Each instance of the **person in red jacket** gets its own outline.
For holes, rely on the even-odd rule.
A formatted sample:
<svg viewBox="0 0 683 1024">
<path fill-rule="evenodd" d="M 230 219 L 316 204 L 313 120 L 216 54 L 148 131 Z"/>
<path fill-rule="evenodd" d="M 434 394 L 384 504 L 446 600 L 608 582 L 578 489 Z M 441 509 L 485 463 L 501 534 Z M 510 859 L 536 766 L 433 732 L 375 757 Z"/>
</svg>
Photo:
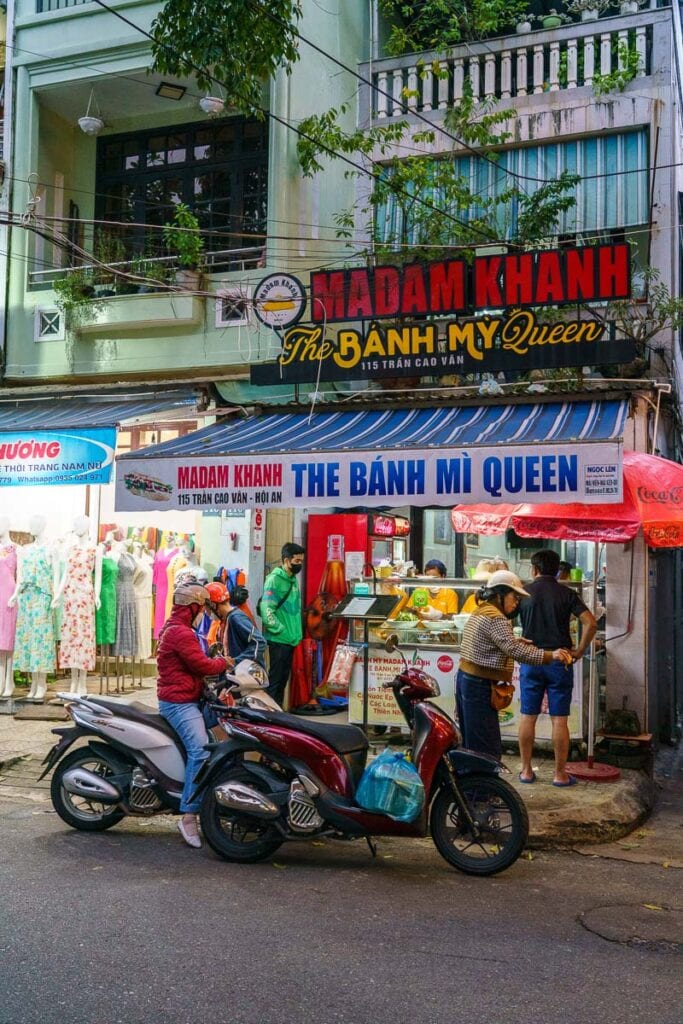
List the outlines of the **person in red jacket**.
<svg viewBox="0 0 683 1024">
<path fill-rule="evenodd" d="M 198 638 L 192 627 L 199 618 L 209 597 L 207 590 L 199 584 L 186 582 L 178 585 L 174 591 L 172 611 L 160 634 L 157 656 L 158 677 L 157 688 L 159 711 L 180 736 L 187 754 L 186 772 L 180 807 L 182 814 L 178 827 L 185 842 L 193 848 L 201 847 L 197 818 L 199 801 L 192 799 L 193 781 L 201 764 L 208 756 L 205 746 L 209 740 L 207 728 L 216 723 L 206 719 L 199 703 L 203 693 L 205 677 L 220 675 L 234 664 L 231 658 L 207 656 L 203 651 Z"/>
</svg>

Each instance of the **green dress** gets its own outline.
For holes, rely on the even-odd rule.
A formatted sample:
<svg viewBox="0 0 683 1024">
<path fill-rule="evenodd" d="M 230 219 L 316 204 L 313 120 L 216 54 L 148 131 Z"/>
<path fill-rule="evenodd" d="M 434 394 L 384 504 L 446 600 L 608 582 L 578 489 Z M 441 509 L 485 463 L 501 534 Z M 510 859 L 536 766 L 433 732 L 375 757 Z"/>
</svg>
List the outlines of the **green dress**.
<svg viewBox="0 0 683 1024">
<path fill-rule="evenodd" d="M 102 563 L 102 577 L 100 595 L 100 607 L 96 612 L 96 644 L 113 644 L 116 639 L 117 606 L 116 587 L 118 572 L 118 564 L 112 559 L 104 557 Z"/>
</svg>

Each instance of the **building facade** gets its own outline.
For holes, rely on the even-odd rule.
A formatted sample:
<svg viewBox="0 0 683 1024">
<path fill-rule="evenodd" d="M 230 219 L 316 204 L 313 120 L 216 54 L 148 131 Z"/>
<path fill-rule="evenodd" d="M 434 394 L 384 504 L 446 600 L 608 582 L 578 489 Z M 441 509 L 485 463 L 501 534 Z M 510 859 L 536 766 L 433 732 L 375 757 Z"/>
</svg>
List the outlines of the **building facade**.
<svg viewBox="0 0 683 1024">
<path fill-rule="evenodd" d="M 393 152 L 408 159 L 416 153 L 454 160 L 471 190 L 489 198 L 514 181 L 528 193 L 566 171 L 579 175 L 574 203 L 542 242 L 547 247 L 630 242 L 633 256 L 632 292 L 645 321 L 640 361 L 628 380 L 594 374 L 590 387 L 629 397 L 633 408 L 623 445 L 680 459 L 681 334 L 676 325 L 652 312 L 653 267 L 668 297 L 679 296 L 683 263 L 681 244 L 681 26 L 678 6 L 623 7 L 625 13 L 531 30 L 453 46 L 447 51 L 386 57 L 387 24 L 366 0 L 303 1 L 299 62 L 264 86 L 265 119 L 246 119 L 232 112 L 218 89 L 218 117 L 195 82 L 150 74 L 149 30 L 159 4 L 114 0 L 109 7 L 86 0 L 16 0 L 8 6 L 9 53 L 5 83 L 13 129 L 6 134 L 8 228 L 3 375 L 4 387 L 111 386 L 116 382 L 193 381 L 216 385 L 221 403 L 243 405 L 305 401 L 316 385 L 251 387 L 250 366 L 274 361 L 281 350 L 281 334 L 254 314 L 253 291 L 268 275 L 291 274 L 308 290 L 310 271 L 352 265 L 357 251 L 400 234 L 415 243 L 398 205 L 389 200 L 369 218 L 357 212 L 349 241 L 337 236 L 336 217 L 343 209 L 363 210 L 368 177 L 347 175 L 348 163 L 329 157 L 318 174 L 304 179 L 297 158 L 297 127 L 303 118 L 336 107 L 346 133 L 406 121 L 409 129 Z M 607 704 L 620 705 L 624 696 L 652 731 L 674 734 L 677 714 L 676 678 L 681 676 L 681 574 L 678 556 L 649 554 L 640 539 L 627 549 L 606 549 L 609 612 Z M 451 135 L 444 118 L 465 94 L 490 110 L 509 109 L 509 134 L 493 161 Z M 180 202 L 194 209 L 203 233 L 205 264 L 201 281 L 176 280 L 177 260 L 162 231 Z M 94 302 L 66 312 L 57 304 L 54 284 L 84 271 Z M 368 378 L 328 388 L 324 400 L 366 392 L 367 402 L 386 402 L 387 386 Z M 496 226 L 501 247 L 514 230 L 519 211 L 512 203 Z M 377 148 L 371 160 L 357 155 L 354 162 L 379 175 L 391 152 Z M 464 393 L 438 379 L 437 403 L 456 404 Z M 277 530 L 303 536 L 306 517 L 298 514 Z M 426 197 L 439 203 L 438 188 Z"/>
</svg>

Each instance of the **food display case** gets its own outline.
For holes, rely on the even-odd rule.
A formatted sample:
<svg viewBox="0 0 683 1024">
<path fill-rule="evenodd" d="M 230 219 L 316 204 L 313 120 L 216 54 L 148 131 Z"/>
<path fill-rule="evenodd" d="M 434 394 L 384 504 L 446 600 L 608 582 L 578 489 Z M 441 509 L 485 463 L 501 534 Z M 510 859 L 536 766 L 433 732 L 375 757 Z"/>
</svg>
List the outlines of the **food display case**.
<svg viewBox="0 0 683 1024">
<path fill-rule="evenodd" d="M 369 625 L 368 634 L 367 666 L 360 657 L 353 666 L 349 687 L 349 721 L 359 723 L 365 719 L 370 726 L 405 726 L 403 717 L 394 700 L 391 691 L 383 689 L 383 684 L 393 678 L 402 668 L 400 654 L 387 652 L 384 645 L 390 634 L 398 636 L 398 647 L 410 664 L 423 670 L 436 679 L 442 694 L 433 701 L 451 716 L 455 715 L 455 678 L 458 670 L 463 628 L 470 615 L 458 613 L 433 622 L 421 620 L 408 603 L 403 603 L 393 617 Z M 457 593 L 459 609 L 482 584 L 471 579 L 420 577 L 392 578 L 380 581 L 379 585 L 402 590 L 409 597 L 416 589 L 449 588 Z M 571 738 L 583 738 L 584 661 L 574 664 L 574 685 L 569 720 Z M 499 714 L 503 739 L 517 739 L 520 715 L 519 664 L 515 662 L 513 678 L 515 693 L 511 706 Z M 537 739 L 551 740 L 552 725 L 549 715 L 542 711 L 537 723 Z M 521 634 L 521 626 L 513 624 L 516 633 Z M 571 583 L 572 588 L 580 590 L 581 584 Z M 363 682 L 367 671 L 367 687 Z"/>
</svg>

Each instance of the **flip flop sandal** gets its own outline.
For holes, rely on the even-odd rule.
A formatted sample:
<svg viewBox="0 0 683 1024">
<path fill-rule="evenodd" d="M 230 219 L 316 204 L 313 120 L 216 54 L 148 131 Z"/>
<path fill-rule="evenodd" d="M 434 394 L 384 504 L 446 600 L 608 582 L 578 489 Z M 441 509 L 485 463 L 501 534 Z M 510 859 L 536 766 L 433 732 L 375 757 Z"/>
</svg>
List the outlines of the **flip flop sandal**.
<svg viewBox="0 0 683 1024">
<path fill-rule="evenodd" d="M 574 777 L 570 776 L 568 782 L 553 781 L 552 785 L 557 788 L 567 788 L 576 785 L 578 780 Z"/>
<path fill-rule="evenodd" d="M 521 771 L 518 776 L 519 782 L 523 784 L 534 784 L 537 780 L 537 776 L 536 772 L 532 772 L 532 778 L 528 779 L 522 777 Z"/>
</svg>

